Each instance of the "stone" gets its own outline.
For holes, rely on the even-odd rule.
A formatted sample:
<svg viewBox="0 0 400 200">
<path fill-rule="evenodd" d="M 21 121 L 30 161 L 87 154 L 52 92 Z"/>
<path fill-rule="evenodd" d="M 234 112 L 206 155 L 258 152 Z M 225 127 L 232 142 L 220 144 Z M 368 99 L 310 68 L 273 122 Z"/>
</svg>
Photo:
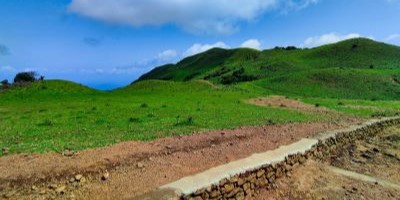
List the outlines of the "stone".
<svg viewBox="0 0 400 200">
<path fill-rule="evenodd" d="M 301 156 L 299 160 L 300 164 L 304 164 L 306 162 L 306 158 L 303 156 Z"/>
<path fill-rule="evenodd" d="M 104 181 L 108 180 L 110 175 L 109 176 L 109 172 L 107 171 L 102 175 L 101 179 Z"/>
<path fill-rule="evenodd" d="M 50 184 L 49 187 L 49 189 L 53 189 L 53 190 L 57 188 L 59 186 L 56 184 Z"/>
<path fill-rule="evenodd" d="M 34 184 L 31 188 L 31 190 L 36 191 L 38 189 Z"/>
<path fill-rule="evenodd" d="M 140 169 L 145 167 L 145 165 L 143 163 L 139 162 L 138 164 L 137 162 L 137 167 Z"/>
<path fill-rule="evenodd" d="M 75 182 L 75 178 L 70 178 L 69 181 L 71 183 Z"/>
<path fill-rule="evenodd" d="M 219 196 L 220 194 L 221 193 L 217 190 L 215 190 L 210 193 L 210 198 L 215 198 Z"/>
<path fill-rule="evenodd" d="M 245 183 L 244 179 L 240 178 L 239 178 L 237 182 L 238 187 L 239 186 L 241 186 Z"/>
<path fill-rule="evenodd" d="M 76 153 L 72 150 L 65 150 L 62 154 L 63 156 L 70 157 L 74 155 Z"/>
<path fill-rule="evenodd" d="M 66 186 L 64 185 L 59 187 L 55 190 L 58 194 L 64 194 L 66 189 Z"/>
<path fill-rule="evenodd" d="M 257 172 L 257 177 L 261 177 L 263 174 L 264 176 L 265 170 L 262 169 Z"/>
<path fill-rule="evenodd" d="M 74 179 L 77 181 L 80 181 L 83 177 L 83 175 L 82 174 L 79 174 L 75 175 Z"/>
<path fill-rule="evenodd" d="M 233 184 L 227 184 L 225 185 L 224 186 L 224 191 L 225 193 L 229 193 L 235 189 L 233 188 L 235 188 Z"/>
</svg>

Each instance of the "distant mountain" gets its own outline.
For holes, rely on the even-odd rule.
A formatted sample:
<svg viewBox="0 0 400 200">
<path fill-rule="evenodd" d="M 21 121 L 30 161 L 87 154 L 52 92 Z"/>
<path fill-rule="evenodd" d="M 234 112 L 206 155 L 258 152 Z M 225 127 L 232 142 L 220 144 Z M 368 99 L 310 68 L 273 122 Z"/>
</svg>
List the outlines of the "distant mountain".
<svg viewBox="0 0 400 200">
<path fill-rule="evenodd" d="M 240 48 L 231 50 L 216 48 L 207 51 L 184 59 L 176 64 L 170 64 L 158 67 L 140 77 L 138 81 L 153 79 L 163 80 L 186 81 L 200 79 L 208 80 L 217 84 L 232 84 L 251 81 L 255 84 L 276 93 L 301 95 L 321 97 L 350 98 L 395 99 L 400 99 L 400 47 L 386 44 L 363 38 L 358 38 L 309 49 L 298 49 L 293 47 L 285 48 L 278 48 L 261 51 Z"/>
</svg>

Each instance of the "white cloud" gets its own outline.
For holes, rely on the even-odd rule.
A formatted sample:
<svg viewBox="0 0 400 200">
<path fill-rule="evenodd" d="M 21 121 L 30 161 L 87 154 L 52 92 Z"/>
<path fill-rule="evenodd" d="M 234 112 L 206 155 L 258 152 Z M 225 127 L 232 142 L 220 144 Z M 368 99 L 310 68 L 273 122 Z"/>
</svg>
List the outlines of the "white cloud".
<svg viewBox="0 0 400 200">
<path fill-rule="evenodd" d="M 400 34 L 393 34 L 389 36 L 384 40 L 389 41 L 400 41 Z"/>
<path fill-rule="evenodd" d="M 14 68 L 10 66 L 1 66 L 0 69 L 1 72 L 15 72 L 18 71 Z"/>
<path fill-rule="evenodd" d="M 215 48 L 224 48 L 226 49 L 231 48 L 223 42 L 220 41 L 213 44 L 200 44 L 198 43 L 194 44 L 188 49 L 184 52 L 183 56 L 185 57 L 193 55 L 204 52 L 210 49 Z"/>
<path fill-rule="evenodd" d="M 301 46 L 304 47 L 314 47 L 328 44 L 335 43 L 340 41 L 349 39 L 362 37 L 361 35 L 357 33 L 353 33 L 345 35 L 341 35 L 336 33 L 328 33 L 330 34 L 326 34 L 318 36 L 310 37 L 305 40 Z"/>
<path fill-rule="evenodd" d="M 241 44 L 241 47 L 248 48 L 250 48 L 260 50 L 261 48 L 261 42 L 259 40 L 255 39 L 250 39 L 246 41 Z"/>
<path fill-rule="evenodd" d="M 162 52 L 157 55 L 157 60 L 161 62 L 170 61 L 175 58 L 177 57 L 177 51 L 172 49 L 167 49 L 169 50 L 166 50 Z"/>
<path fill-rule="evenodd" d="M 229 34 L 238 30 L 238 23 L 242 21 L 250 21 L 269 11 L 276 10 L 286 10 L 301 9 L 318 2 L 318 0 L 217 0 L 154 0 L 72 0 L 69 6 L 69 10 L 80 15 L 91 18 L 111 23 L 128 24 L 135 26 L 151 25 L 156 26 L 168 24 L 173 24 L 183 28 L 184 30 L 198 34 Z"/>
</svg>

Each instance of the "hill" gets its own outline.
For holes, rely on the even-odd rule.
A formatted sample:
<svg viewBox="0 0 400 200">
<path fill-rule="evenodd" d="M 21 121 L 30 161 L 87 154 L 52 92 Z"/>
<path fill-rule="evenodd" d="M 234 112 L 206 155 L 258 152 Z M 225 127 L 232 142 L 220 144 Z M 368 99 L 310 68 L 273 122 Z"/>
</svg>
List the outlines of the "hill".
<svg viewBox="0 0 400 200">
<path fill-rule="evenodd" d="M 386 44 L 363 38 L 357 38 L 310 49 L 284 48 L 278 48 L 261 51 L 249 49 L 234 49 L 230 50 L 216 48 L 184 59 L 176 64 L 170 64 L 158 67 L 141 77 L 137 81 L 153 79 L 183 81 L 202 79 L 219 84 L 232 84 L 253 81 L 256 85 L 276 93 L 288 95 L 296 95 L 315 97 L 375 99 L 400 99 L 400 47 Z"/>
<path fill-rule="evenodd" d="M 101 92 L 80 84 L 68 81 L 62 80 L 46 80 L 44 81 L 39 81 L 23 86 L 16 86 L 3 92 L 0 92 L 0 97 L 2 101 L 16 101 L 16 99 L 21 100 L 32 101 L 55 100 L 67 97 L 81 96 L 85 96 L 94 94 L 101 93 Z"/>
</svg>

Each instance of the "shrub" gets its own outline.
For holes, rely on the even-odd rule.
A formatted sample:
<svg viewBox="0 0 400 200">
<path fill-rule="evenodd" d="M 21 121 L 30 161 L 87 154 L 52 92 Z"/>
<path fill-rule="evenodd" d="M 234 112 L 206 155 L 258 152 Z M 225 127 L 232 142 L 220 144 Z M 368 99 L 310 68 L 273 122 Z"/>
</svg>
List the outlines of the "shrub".
<svg viewBox="0 0 400 200">
<path fill-rule="evenodd" d="M 54 124 L 51 120 L 47 119 L 45 120 L 41 123 L 40 122 L 39 126 L 53 126 Z"/>
<path fill-rule="evenodd" d="M 36 72 L 31 71 L 29 72 L 21 72 L 17 74 L 16 75 L 14 79 L 14 83 L 27 83 L 36 81 L 36 76 L 37 76 Z"/>
<path fill-rule="evenodd" d="M 0 82 L 2 86 L 8 86 L 9 85 L 9 81 L 6 79 Z"/>
<path fill-rule="evenodd" d="M 345 104 L 342 102 L 338 102 L 338 104 L 336 105 L 342 106 Z"/>
<path fill-rule="evenodd" d="M 191 116 L 190 116 L 185 120 L 181 122 L 179 121 L 180 117 L 181 116 L 177 116 L 177 123 L 174 125 L 177 126 L 192 125 L 194 124 L 194 118 Z"/>
<path fill-rule="evenodd" d="M 140 122 L 140 119 L 139 118 L 135 118 L 131 117 L 130 119 L 129 117 L 129 122 L 133 123 L 136 122 Z"/>
<path fill-rule="evenodd" d="M 317 103 L 316 102 L 315 107 L 320 107 L 320 105 L 321 104 Z"/>
<path fill-rule="evenodd" d="M 142 103 L 140 107 L 143 108 L 147 108 L 148 106 L 148 104 L 144 103 L 143 104 Z"/>
</svg>

